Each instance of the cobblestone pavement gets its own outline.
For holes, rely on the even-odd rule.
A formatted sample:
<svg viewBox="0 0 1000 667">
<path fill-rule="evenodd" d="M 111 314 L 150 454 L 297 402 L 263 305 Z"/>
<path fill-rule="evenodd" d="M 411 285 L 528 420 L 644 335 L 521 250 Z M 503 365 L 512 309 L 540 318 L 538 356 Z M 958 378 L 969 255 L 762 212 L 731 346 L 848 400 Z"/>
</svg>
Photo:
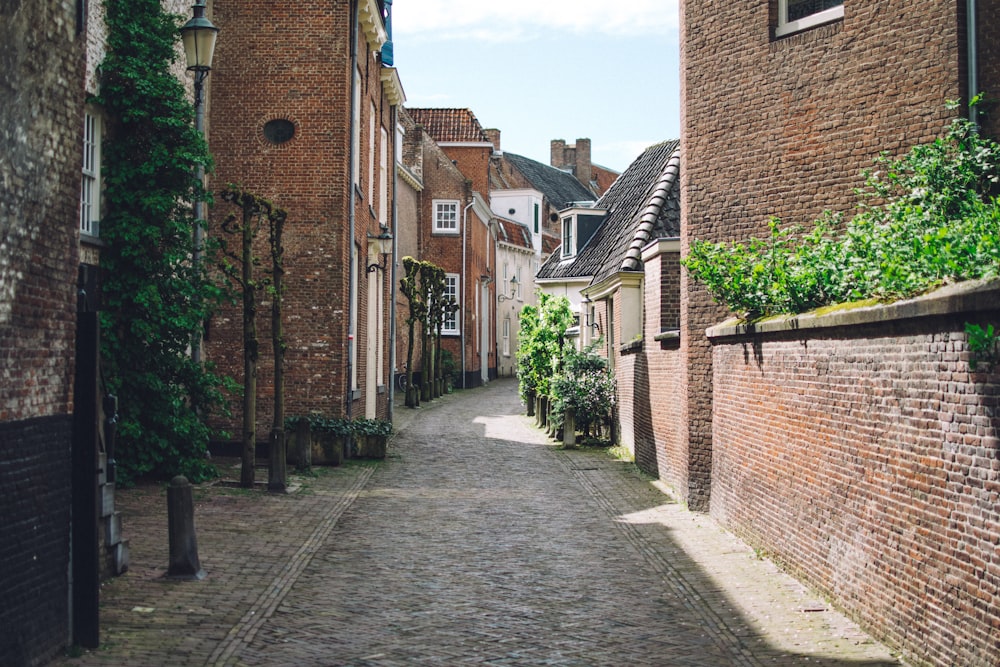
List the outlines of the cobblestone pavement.
<svg viewBox="0 0 1000 667">
<path fill-rule="evenodd" d="M 164 582 L 167 553 L 164 490 L 150 487 L 119 494 L 127 535 L 132 543 L 132 569 L 102 589 L 102 648 L 52 664 L 138 666 L 173 665 L 303 666 L 490 665 L 724 666 L 729 665 L 894 665 L 891 654 L 826 604 L 702 515 L 688 512 L 628 464 L 612 459 L 603 450 L 559 450 L 521 414 L 514 382 L 502 379 L 482 388 L 452 394 L 415 410 L 399 408 L 388 460 L 375 464 L 353 462 L 300 480 L 302 489 L 284 496 L 216 487 L 198 488 L 196 516 L 201 562 L 209 577 L 199 582 Z"/>
</svg>

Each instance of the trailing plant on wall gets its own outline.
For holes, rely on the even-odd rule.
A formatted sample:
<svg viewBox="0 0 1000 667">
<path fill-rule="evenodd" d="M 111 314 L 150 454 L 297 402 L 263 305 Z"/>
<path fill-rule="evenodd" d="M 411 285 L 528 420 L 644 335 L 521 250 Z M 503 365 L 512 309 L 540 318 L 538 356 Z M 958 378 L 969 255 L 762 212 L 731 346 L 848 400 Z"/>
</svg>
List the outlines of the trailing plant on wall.
<svg viewBox="0 0 1000 667">
<path fill-rule="evenodd" d="M 212 309 L 224 295 L 209 279 L 204 264 L 193 263 L 193 200 L 208 198 L 195 174 L 196 165 L 211 166 L 206 143 L 194 127 L 194 112 L 181 83 L 169 70 L 176 57 L 180 17 L 165 14 L 158 0 L 105 0 L 109 50 L 102 66 L 101 103 L 110 121 L 103 154 L 106 213 L 101 222 L 103 283 L 102 342 L 102 369 L 110 390 L 120 396 L 120 414 L 118 463 L 121 482 L 127 483 L 144 474 L 165 477 L 182 474 L 197 482 L 216 474 L 206 455 L 210 432 L 204 419 L 222 404 L 222 382 L 209 365 L 201 366 L 188 355 Z"/>
<path fill-rule="evenodd" d="M 980 135 L 970 120 L 953 119 L 944 136 L 927 145 L 918 145 L 899 159 L 883 155 L 875 161 L 876 169 L 865 172 L 866 185 L 859 193 L 858 213 L 845 225 L 839 216 L 827 214 L 808 231 L 794 227 L 782 229 L 777 219 L 770 222 L 770 237 L 735 243 L 693 242 L 684 263 L 695 279 L 704 283 L 717 301 L 749 320 L 784 313 L 797 313 L 821 306 L 866 299 L 891 300 L 913 296 L 946 283 L 1000 275 L 1000 205 L 996 197 L 1000 180 L 1000 144 Z"/>
</svg>

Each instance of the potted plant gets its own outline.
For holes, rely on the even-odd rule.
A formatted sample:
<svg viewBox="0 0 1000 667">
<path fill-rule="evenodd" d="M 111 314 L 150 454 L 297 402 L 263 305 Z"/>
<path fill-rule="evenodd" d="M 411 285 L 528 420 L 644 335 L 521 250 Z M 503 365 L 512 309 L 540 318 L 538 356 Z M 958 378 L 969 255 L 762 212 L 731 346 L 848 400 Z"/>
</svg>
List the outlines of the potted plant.
<svg viewBox="0 0 1000 667">
<path fill-rule="evenodd" d="M 360 419 L 350 422 L 350 429 L 354 439 L 354 453 L 358 458 L 385 459 L 388 438 L 392 431 L 392 423 L 386 420 L 372 419 Z"/>
</svg>

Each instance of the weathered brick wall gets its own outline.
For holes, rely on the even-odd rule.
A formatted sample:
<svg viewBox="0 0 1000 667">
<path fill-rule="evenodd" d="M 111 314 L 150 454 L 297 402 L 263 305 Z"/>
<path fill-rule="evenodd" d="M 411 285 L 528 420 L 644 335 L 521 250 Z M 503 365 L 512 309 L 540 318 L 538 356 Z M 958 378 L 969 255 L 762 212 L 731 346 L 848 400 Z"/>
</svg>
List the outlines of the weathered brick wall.
<svg viewBox="0 0 1000 667">
<path fill-rule="evenodd" d="M 723 3 L 682 0 L 682 179 L 683 253 L 692 239 L 724 240 L 764 235 L 769 216 L 777 216 L 787 223 L 810 223 L 825 209 L 848 212 L 855 203 L 853 188 L 861 184 L 859 173 L 882 150 L 897 154 L 939 135 L 950 117 L 943 104 L 964 94 L 963 49 L 959 39 L 958 4 L 926 0 L 898 3 L 858 0 L 846 3 L 844 20 L 782 38 L 772 38 L 777 2 Z M 702 331 L 725 316 L 700 286 L 691 284 L 685 276 L 682 284 L 681 349 L 687 361 L 684 373 L 685 438 L 691 445 L 688 501 L 692 508 L 707 509 L 712 452 L 711 419 L 712 356 Z"/>
<path fill-rule="evenodd" d="M 68 454 L 73 419 L 67 414 L 19 421 L 0 422 L 0 507 L 4 539 L 0 545 L 0 590 L 4 591 L 4 601 L 0 608 L 0 664 L 14 666 L 38 664 L 64 646 L 69 636 L 68 617 L 68 588 L 71 466 Z"/>
<path fill-rule="evenodd" d="M 363 35 L 359 38 L 360 100 L 359 182 L 355 192 L 355 235 L 349 236 L 351 113 L 350 3 L 344 0 L 327 5 L 304 4 L 291 14 L 267 2 L 215 0 L 212 19 L 221 31 L 209 84 L 209 138 L 217 169 L 211 180 L 215 188 L 235 182 L 287 209 L 289 215 L 285 233 L 286 414 L 345 414 L 347 385 L 350 269 L 352 246 L 359 247 L 358 308 L 356 337 L 358 392 L 352 406 L 353 417 L 365 414 L 368 284 L 368 234 L 378 235 L 377 214 L 378 196 L 371 202 L 370 173 L 378 180 L 380 128 L 386 129 L 390 143 L 394 135 L 390 109 L 380 82 L 381 68 Z M 228 374 L 242 380 L 241 314 L 230 308 L 213 319 L 206 354 Z M 257 321 L 262 343 L 259 382 L 258 435 L 270 428 L 272 396 L 269 307 L 266 302 Z M 264 137 L 263 126 L 273 119 L 287 119 L 295 125 L 295 135 L 288 143 L 273 144 Z M 369 171 L 371 106 L 375 105 L 375 170 Z M 378 272 L 384 288 L 385 323 L 388 319 L 389 294 L 388 273 Z M 215 225 L 230 209 L 216 201 L 212 214 Z M 377 414 L 386 414 L 385 393 L 378 395 Z M 237 403 L 230 429 L 239 423 L 240 411 Z M 266 244 L 258 243 L 258 254 L 266 259 Z"/>
<path fill-rule="evenodd" d="M 1000 650 L 1000 438 L 1000 370 L 986 365 L 972 373 L 963 322 L 1000 322 L 1000 290 L 991 295 L 992 311 L 892 321 L 884 323 L 717 339 L 714 348 L 714 459 L 711 513 L 725 525 L 825 593 L 877 635 L 902 648 L 915 664 L 994 665 Z"/>
<path fill-rule="evenodd" d="M 84 56 L 83 26 L 77 24 L 75 1 L 50 0 L 0 4 L 0 143 L 0 350 L 0 569 L 0 628 L 0 665 L 39 664 L 56 653 L 69 637 L 68 592 L 71 428 L 77 267 L 79 262 L 78 206 L 81 180 Z"/>
</svg>

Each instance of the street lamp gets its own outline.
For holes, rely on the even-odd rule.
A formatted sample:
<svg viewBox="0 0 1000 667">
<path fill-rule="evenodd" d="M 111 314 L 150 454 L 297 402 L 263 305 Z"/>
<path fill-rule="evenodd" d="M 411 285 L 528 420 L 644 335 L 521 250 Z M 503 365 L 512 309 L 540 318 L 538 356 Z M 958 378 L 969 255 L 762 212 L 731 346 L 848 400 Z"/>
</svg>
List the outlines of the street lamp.
<svg viewBox="0 0 1000 667">
<path fill-rule="evenodd" d="M 187 70 L 194 72 L 194 85 L 195 121 L 196 129 L 203 137 L 205 130 L 205 116 L 203 98 L 203 84 L 211 69 L 215 46 L 219 29 L 204 16 L 205 5 L 203 0 L 197 0 L 193 6 L 193 17 L 180 28 L 187 64 Z M 201 221 L 205 219 L 204 210 L 204 203 L 199 197 L 194 203 L 195 226 L 193 236 L 194 245 L 192 259 L 196 267 L 200 264 L 202 237 Z M 201 362 L 201 341 L 199 335 L 192 343 L 192 359 L 196 362 Z M 196 171 L 196 177 L 200 183 L 204 184 L 205 173 L 203 164 L 199 164 Z"/>
<path fill-rule="evenodd" d="M 196 112 L 202 105 L 202 91 L 203 83 L 211 69 L 215 45 L 219 30 L 204 14 L 206 8 L 203 0 L 197 0 L 193 6 L 193 17 L 184 24 L 180 30 L 185 52 L 188 70 L 195 73 L 195 100 Z"/>
<path fill-rule="evenodd" d="M 518 283 L 516 275 L 511 277 L 510 281 L 509 281 L 511 289 L 511 295 L 501 294 L 498 295 L 498 302 L 502 302 L 505 300 L 513 300 L 517 293 L 517 285 Z"/>
<path fill-rule="evenodd" d="M 380 270 L 385 271 L 388 264 L 388 257 L 392 254 L 393 246 L 393 237 L 390 232 L 388 227 L 383 225 L 380 234 L 376 236 L 368 234 L 369 244 L 378 248 L 378 254 L 382 256 L 382 264 L 375 263 L 367 266 L 367 272 L 371 273 Z"/>
</svg>

